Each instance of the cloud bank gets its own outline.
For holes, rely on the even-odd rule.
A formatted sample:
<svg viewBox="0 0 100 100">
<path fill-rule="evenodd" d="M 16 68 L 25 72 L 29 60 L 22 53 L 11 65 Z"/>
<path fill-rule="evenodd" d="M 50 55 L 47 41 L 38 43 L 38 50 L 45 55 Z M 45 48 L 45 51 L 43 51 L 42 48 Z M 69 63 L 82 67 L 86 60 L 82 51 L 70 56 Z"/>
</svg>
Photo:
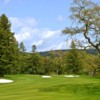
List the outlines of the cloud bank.
<svg viewBox="0 0 100 100">
<path fill-rule="evenodd" d="M 13 17 L 11 17 L 9 18 L 11 23 L 12 23 L 12 31 L 15 32 L 15 36 L 17 40 L 19 43 L 23 41 L 25 45 L 27 51 L 31 51 L 31 49 L 32 45 L 36 45 L 37 49 L 37 51 L 46 51 L 53 50 L 62 49 L 66 49 L 67 47 L 65 40 L 65 37 L 60 35 L 63 33 L 61 33 L 61 29 L 53 30 L 52 30 L 48 28 L 39 28 L 38 25 L 38 21 L 35 19 L 31 17 L 23 18 Z"/>
<path fill-rule="evenodd" d="M 5 5 L 9 3 L 11 1 L 9 0 L 4 0 L 4 3 Z"/>
</svg>

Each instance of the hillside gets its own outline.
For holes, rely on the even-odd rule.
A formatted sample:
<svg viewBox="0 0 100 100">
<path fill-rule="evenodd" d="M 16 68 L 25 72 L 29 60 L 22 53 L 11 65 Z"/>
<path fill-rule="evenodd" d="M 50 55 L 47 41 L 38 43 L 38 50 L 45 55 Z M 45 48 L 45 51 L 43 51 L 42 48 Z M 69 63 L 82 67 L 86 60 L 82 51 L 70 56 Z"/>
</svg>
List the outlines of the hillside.
<svg viewBox="0 0 100 100">
<path fill-rule="evenodd" d="M 84 50 L 79 50 L 81 51 L 85 51 L 89 54 L 91 54 L 96 55 L 97 53 L 98 52 L 94 49 L 88 49 Z M 45 56 L 50 56 L 50 52 L 52 51 L 45 51 L 43 52 L 39 52 L 40 55 Z M 68 49 L 64 50 L 52 50 L 55 52 L 60 52 L 58 51 L 67 52 L 70 50 Z"/>
</svg>

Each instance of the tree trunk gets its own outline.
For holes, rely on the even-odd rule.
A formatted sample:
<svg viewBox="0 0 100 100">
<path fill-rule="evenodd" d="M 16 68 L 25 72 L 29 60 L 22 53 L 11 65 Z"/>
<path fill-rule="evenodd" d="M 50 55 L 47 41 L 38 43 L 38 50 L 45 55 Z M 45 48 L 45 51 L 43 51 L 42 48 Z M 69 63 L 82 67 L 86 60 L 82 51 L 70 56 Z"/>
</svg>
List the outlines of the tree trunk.
<svg viewBox="0 0 100 100">
<path fill-rule="evenodd" d="M 89 71 L 89 76 L 95 76 L 96 74 L 96 69 Z"/>
</svg>

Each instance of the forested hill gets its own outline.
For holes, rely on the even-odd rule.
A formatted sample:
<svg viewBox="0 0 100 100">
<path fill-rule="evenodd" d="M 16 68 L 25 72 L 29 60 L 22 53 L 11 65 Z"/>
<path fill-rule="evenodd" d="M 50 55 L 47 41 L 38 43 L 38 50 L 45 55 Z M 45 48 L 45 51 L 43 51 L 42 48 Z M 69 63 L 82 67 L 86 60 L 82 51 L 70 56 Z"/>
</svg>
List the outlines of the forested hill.
<svg viewBox="0 0 100 100">
<path fill-rule="evenodd" d="M 91 54 L 96 55 L 97 53 L 98 52 L 94 49 L 87 49 L 82 51 L 85 51 L 89 54 Z M 52 51 L 45 51 L 43 52 L 39 52 L 40 55 L 45 56 L 50 56 L 50 52 Z M 70 50 L 71 49 L 66 49 L 68 50 L 52 50 L 55 52 L 60 52 L 58 51 L 66 52 Z M 79 50 L 81 51 L 83 50 Z"/>
</svg>

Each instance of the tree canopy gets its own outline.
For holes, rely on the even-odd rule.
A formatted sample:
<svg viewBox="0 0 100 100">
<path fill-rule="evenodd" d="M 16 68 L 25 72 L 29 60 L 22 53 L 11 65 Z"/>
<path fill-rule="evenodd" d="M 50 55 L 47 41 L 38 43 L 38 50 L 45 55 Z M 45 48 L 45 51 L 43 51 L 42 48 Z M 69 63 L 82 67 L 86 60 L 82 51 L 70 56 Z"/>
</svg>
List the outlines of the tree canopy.
<svg viewBox="0 0 100 100">
<path fill-rule="evenodd" d="M 74 24 L 72 28 L 72 26 L 70 27 L 65 28 L 63 31 L 64 34 L 74 35 L 79 34 L 83 34 L 87 42 L 100 53 L 100 5 L 95 3 L 90 0 L 73 0 L 72 6 L 71 7 L 71 11 L 72 13 L 70 17 L 73 22 L 74 20 Z"/>
<path fill-rule="evenodd" d="M 18 52 L 17 53 L 18 49 L 18 45 L 16 40 L 14 36 L 14 34 L 15 33 L 11 32 L 11 24 L 5 14 L 2 14 L 0 17 L 0 76 L 4 76 L 6 69 L 12 66 L 13 66 L 13 65 L 15 62 L 17 56 L 16 56 Z"/>
</svg>

